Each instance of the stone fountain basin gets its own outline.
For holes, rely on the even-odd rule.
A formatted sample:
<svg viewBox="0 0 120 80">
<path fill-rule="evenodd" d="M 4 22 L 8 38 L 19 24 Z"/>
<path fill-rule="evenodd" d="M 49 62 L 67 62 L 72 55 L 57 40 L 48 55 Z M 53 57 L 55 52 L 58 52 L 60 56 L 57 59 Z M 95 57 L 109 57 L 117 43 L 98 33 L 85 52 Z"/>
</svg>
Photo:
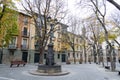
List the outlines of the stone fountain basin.
<svg viewBox="0 0 120 80">
<path fill-rule="evenodd" d="M 43 65 L 39 64 L 38 67 L 38 69 L 36 70 L 29 71 L 29 73 L 33 75 L 44 76 L 60 76 L 69 74 L 71 72 L 63 71 L 61 69 L 61 65 L 53 65 L 49 66 L 47 65 Z"/>
<path fill-rule="evenodd" d="M 37 71 L 41 73 L 60 73 L 61 71 L 61 65 L 40 65 L 39 63 L 38 68 L 38 70 Z"/>
</svg>

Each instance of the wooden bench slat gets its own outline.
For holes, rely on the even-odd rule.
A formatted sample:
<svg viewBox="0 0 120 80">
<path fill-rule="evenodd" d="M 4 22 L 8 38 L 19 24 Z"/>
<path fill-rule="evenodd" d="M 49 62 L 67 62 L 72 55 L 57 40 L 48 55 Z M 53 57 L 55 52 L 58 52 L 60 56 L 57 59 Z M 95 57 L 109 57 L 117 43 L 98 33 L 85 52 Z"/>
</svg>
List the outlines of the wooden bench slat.
<svg viewBox="0 0 120 80">
<path fill-rule="evenodd" d="M 10 67 L 14 66 L 12 65 L 17 65 L 18 68 L 20 64 L 24 64 L 22 65 L 25 66 L 26 62 L 22 61 L 11 61 L 11 63 Z"/>
</svg>

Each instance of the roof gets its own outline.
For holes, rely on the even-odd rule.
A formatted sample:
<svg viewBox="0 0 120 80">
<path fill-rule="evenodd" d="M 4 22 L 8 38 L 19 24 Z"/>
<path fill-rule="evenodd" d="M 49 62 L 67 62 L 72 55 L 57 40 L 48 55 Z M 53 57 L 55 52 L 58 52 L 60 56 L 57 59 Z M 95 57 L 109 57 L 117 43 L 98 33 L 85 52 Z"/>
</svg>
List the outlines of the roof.
<svg viewBox="0 0 120 80">
<path fill-rule="evenodd" d="M 67 27 L 65 28 L 69 27 L 69 26 L 63 23 L 59 22 L 57 23 L 63 26 L 61 27 Z"/>
</svg>

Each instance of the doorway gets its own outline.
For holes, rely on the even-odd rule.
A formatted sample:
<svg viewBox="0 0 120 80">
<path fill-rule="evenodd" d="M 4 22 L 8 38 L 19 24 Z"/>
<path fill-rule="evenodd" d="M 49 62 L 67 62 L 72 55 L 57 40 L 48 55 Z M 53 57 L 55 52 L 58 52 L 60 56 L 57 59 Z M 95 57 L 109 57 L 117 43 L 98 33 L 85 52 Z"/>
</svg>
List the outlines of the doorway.
<svg viewBox="0 0 120 80">
<path fill-rule="evenodd" d="M 62 62 L 66 62 L 66 54 L 62 54 L 62 58 L 61 56 L 62 60 L 61 58 Z"/>
<path fill-rule="evenodd" d="M 40 55 L 39 53 L 35 53 L 34 56 L 34 63 L 39 63 Z"/>
<path fill-rule="evenodd" d="M 22 56 L 22 60 L 26 62 L 27 62 L 28 54 L 28 52 L 23 52 Z"/>
</svg>

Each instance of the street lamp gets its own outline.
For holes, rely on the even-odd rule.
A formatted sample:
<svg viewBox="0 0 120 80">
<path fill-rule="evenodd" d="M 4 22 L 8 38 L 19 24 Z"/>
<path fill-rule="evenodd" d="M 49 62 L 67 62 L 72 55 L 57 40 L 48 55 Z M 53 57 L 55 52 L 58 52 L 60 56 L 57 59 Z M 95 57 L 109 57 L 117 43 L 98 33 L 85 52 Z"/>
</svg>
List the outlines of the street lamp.
<svg viewBox="0 0 120 80">
<path fill-rule="evenodd" d="M 48 17 L 47 20 L 50 26 L 50 31 L 49 35 L 50 41 L 48 45 L 48 52 L 46 58 L 46 65 L 50 65 L 49 66 L 56 64 L 54 62 L 54 57 L 53 44 L 52 40 L 54 36 L 53 37 L 54 32 L 53 32 L 55 24 L 56 26 L 57 20 L 58 19 L 51 19 L 51 17 Z"/>
<path fill-rule="evenodd" d="M 53 45 L 54 47 L 52 40 L 54 36 L 53 37 L 54 31 L 54 27 L 57 23 L 57 19 L 51 19 L 51 17 L 47 17 L 47 27 L 49 24 L 50 28 L 48 32 L 47 32 L 49 35 L 48 39 L 49 38 L 50 38 L 49 45 L 48 43 L 48 48 L 47 52 L 45 65 L 41 65 L 41 64 L 38 65 L 38 69 L 37 72 L 42 73 L 44 74 L 43 75 L 45 75 L 47 75 L 43 73 L 49 73 L 48 75 L 56 75 L 57 73 L 61 73 L 62 75 L 61 70 L 61 65 L 57 65 L 57 63 L 55 66 L 54 57 Z M 52 73 L 53 73 L 55 74 L 49 74 Z M 42 74 L 40 74 L 41 76 Z"/>
</svg>

